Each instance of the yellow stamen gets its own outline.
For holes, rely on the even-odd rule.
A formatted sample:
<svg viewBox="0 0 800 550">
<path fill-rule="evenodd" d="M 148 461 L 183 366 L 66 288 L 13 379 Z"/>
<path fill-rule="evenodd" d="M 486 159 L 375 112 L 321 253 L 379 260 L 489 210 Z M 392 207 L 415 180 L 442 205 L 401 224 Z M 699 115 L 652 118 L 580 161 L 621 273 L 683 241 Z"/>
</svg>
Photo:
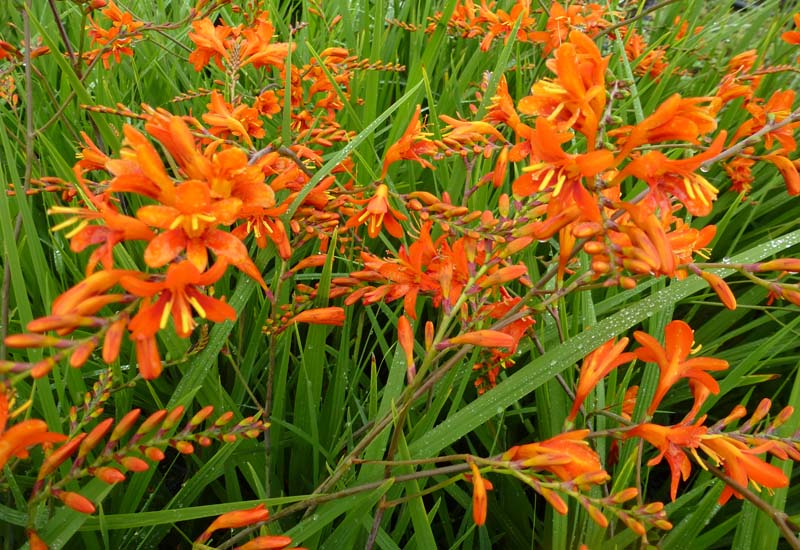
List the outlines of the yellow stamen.
<svg viewBox="0 0 800 550">
<path fill-rule="evenodd" d="M 173 298 L 170 298 L 163 310 L 162 313 L 159 326 L 162 330 L 166 327 L 173 304 Z"/>
<path fill-rule="evenodd" d="M 184 216 L 182 215 L 178 215 L 172 223 L 170 224 L 169 229 L 171 230 L 175 229 L 180 226 L 183 222 L 184 220 Z"/>
<path fill-rule="evenodd" d="M 32 398 L 29 398 L 25 403 L 15 410 L 8 415 L 13 419 L 18 416 L 22 413 L 26 411 L 32 404 Z M 10 403 L 10 407 L 13 407 L 14 404 L 13 401 Z"/>
<path fill-rule="evenodd" d="M 82 220 L 80 224 L 64 236 L 69 239 L 70 239 L 79 233 L 86 227 L 88 226 L 88 220 Z"/>
<path fill-rule="evenodd" d="M 73 217 L 67 219 L 56 225 L 51 228 L 51 231 L 56 232 L 64 228 L 79 222 L 82 219 L 78 217 Z"/>
<path fill-rule="evenodd" d="M 206 312 L 200 304 L 195 297 L 188 297 L 188 300 L 200 317 L 204 319 L 206 318 Z"/>
<path fill-rule="evenodd" d="M 566 180 L 566 176 L 562 173 L 563 174 L 559 174 L 557 182 L 553 192 L 553 197 L 557 197 L 562 189 L 563 185 Z"/>
<path fill-rule="evenodd" d="M 541 191 L 545 190 L 549 184 L 550 181 L 556 172 L 554 170 L 550 170 L 550 171 L 548 171 L 545 177 L 540 184 L 538 190 Z"/>
</svg>

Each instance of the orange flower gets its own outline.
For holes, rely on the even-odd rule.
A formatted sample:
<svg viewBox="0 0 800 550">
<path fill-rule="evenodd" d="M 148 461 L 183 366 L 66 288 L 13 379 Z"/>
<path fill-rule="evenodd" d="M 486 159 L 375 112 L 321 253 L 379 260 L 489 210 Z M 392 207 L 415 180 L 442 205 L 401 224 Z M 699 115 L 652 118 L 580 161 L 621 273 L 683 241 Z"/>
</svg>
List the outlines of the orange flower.
<svg viewBox="0 0 800 550">
<path fill-rule="evenodd" d="M 0 469 L 2 469 L 11 457 L 24 458 L 28 456 L 27 448 L 44 443 L 54 443 L 66 440 L 67 436 L 57 433 L 49 432 L 47 424 L 43 421 L 38 419 L 30 419 L 19 422 L 6 430 L 8 419 L 15 416 L 16 412 L 8 412 L 11 404 L 7 395 L 5 386 L 0 386 Z"/>
<path fill-rule="evenodd" d="M 153 304 L 147 302 L 141 306 L 138 313 L 128 324 L 134 338 L 153 336 L 160 329 L 165 328 L 168 318 L 172 316 L 176 331 L 181 338 L 189 336 L 196 324 L 193 318 L 193 310 L 201 317 L 216 322 L 236 319 L 236 311 L 226 303 L 208 296 L 198 291 L 196 287 L 214 284 L 224 273 L 228 265 L 223 261 L 217 262 L 208 272 L 202 273 L 189 261 L 183 261 L 169 266 L 164 280 L 159 282 L 147 281 L 132 277 L 123 277 L 119 282 L 125 289 L 137 296 L 151 298 L 158 295 L 157 301 Z"/>
<path fill-rule="evenodd" d="M 665 332 L 665 346 L 661 346 L 657 340 L 648 334 L 637 330 L 634 334 L 635 339 L 643 346 L 635 351 L 636 356 L 643 361 L 657 363 L 660 369 L 660 377 L 653 400 L 647 412 L 649 416 L 653 414 L 669 389 L 679 380 L 683 378 L 693 379 L 705 386 L 714 394 L 719 393 L 719 384 L 705 371 L 716 371 L 728 369 L 727 361 L 704 357 L 688 359 L 693 342 L 693 330 L 684 321 L 674 320 L 667 325 Z"/>
<path fill-rule="evenodd" d="M 503 460 L 514 461 L 521 461 L 523 466 L 549 471 L 563 481 L 570 481 L 585 475 L 600 484 L 609 477 L 601 465 L 599 457 L 585 440 L 590 430 L 578 430 L 560 434 L 543 442 L 527 444 L 513 447 L 503 454 Z M 597 474 L 596 477 L 589 474 Z"/>
<path fill-rule="evenodd" d="M 196 71 L 200 71 L 213 58 L 217 66 L 223 70 L 221 59 L 229 60 L 229 56 L 226 41 L 227 37 L 232 33 L 233 29 L 223 24 L 215 26 L 209 18 L 192 21 L 192 27 L 195 32 L 188 32 L 189 38 L 197 45 L 197 49 L 192 52 L 189 56 L 189 61 L 192 62 Z"/>
<path fill-rule="evenodd" d="M 628 343 L 628 338 L 623 338 L 615 344 L 613 338 L 592 352 L 585 358 L 580 372 L 578 384 L 575 394 L 575 400 L 572 408 L 567 418 L 568 422 L 574 420 L 582 404 L 588 395 L 597 384 L 614 369 L 619 366 L 635 359 L 635 354 L 631 352 L 622 353 Z"/>
<path fill-rule="evenodd" d="M 716 113 L 719 107 L 713 97 L 697 97 L 683 98 L 678 94 L 673 94 L 658 107 L 655 112 L 634 126 L 625 126 L 608 132 L 610 136 L 618 137 L 618 142 L 624 146 L 617 156 L 620 159 L 626 158 L 632 149 L 644 144 L 653 144 L 668 141 L 686 141 L 699 144 L 698 138 L 715 130 L 717 126 Z"/>
<path fill-rule="evenodd" d="M 234 511 L 223 514 L 213 521 L 211 525 L 196 539 L 195 543 L 204 543 L 210 538 L 214 531 L 221 529 L 229 529 L 245 527 L 257 523 L 265 521 L 269 518 L 269 513 L 264 504 L 260 504 L 252 509 Z"/>
<path fill-rule="evenodd" d="M 745 488 L 751 479 L 755 487 L 779 488 L 788 486 L 788 479 L 781 469 L 762 460 L 754 455 L 763 451 L 748 448 L 746 443 L 721 435 L 716 437 L 708 436 L 703 438 L 701 446 L 706 453 L 714 459 L 717 463 L 722 465 L 726 475 Z M 719 504 L 725 504 L 733 495 L 742 500 L 743 497 L 730 486 L 726 486 L 719 498 Z"/>
<path fill-rule="evenodd" d="M 368 234 L 371 238 L 375 238 L 379 235 L 381 226 L 385 225 L 387 232 L 396 238 L 401 238 L 404 232 L 402 226 L 398 223 L 408 218 L 390 206 L 388 201 L 389 189 L 385 184 L 380 184 L 376 190 L 374 195 L 371 199 L 359 200 L 352 200 L 356 203 L 362 203 L 366 202 L 367 207 L 353 215 L 346 223 L 346 227 L 351 228 L 357 227 L 368 220 Z"/>
<path fill-rule="evenodd" d="M 695 173 L 705 162 L 719 153 L 722 149 L 726 135 L 723 130 L 706 151 L 689 158 L 680 160 L 672 160 L 659 151 L 651 151 L 631 161 L 614 179 L 615 185 L 631 174 L 647 183 L 656 202 L 663 206 L 662 211 L 671 212 L 670 201 L 668 195 L 672 195 L 682 203 L 693 216 L 705 216 L 711 212 L 712 203 L 716 198 L 718 190 L 699 174 Z"/>
<path fill-rule="evenodd" d="M 270 66 L 281 70 L 285 70 L 285 59 L 290 51 L 295 49 L 296 43 L 271 43 L 275 31 L 267 12 L 261 12 L 257 17 L 253 27 L 243 30 L 244 43 L 240 55 L 241 59 L 240 66 L 251 64 L 256 68 Z"/>
<path fill-rule="evenodd" d="M 435 144 L 428 139 L 429 134 L 422 131 L 422 125 L 419 120 L 422 106 L 418 105 L 412 118 L 406 130 L 397 142 L 393 144 L 386 150 L 381 179 L 385 178 L 391 164 L 402 159 L 413 160 L 425 167 L 432 168 L 432 164 L 419 155 L 425 155 L 429 156 L 437 153 L 438 149 Z"/>
<path fill-rule="evenodd" d="M 214 90 L 211 95 L 211 102 L 208 106 L 208 112 L 202 115 L 202 120 L 210 126 L 209 132 L 214 135 L 223 139 L 232 134 L 244 140 L 248 146 L 253 147 L 250 137 L 261 138 L 266 135 L 262 121 L 257 110 L 244 104 L 240 104 L 234 107 L 226 102 L 218 91 Z"/>
<path fill-rule="evenodd" d="M 665 458 L 671 470 L 671 480 L 670 493 L 672 501 L 676 500 L 678 486 L 680 479 L 687 480 L 691 472 L 691 462 L 683 449 L 688 448 L 693 450 L 701 446 L 701 436 L 706 434 L 707 428 L 701 425 L 703 418 L 696 425 L 678 425 L 669 427 L 648 423 L 642 424 L 627 432 L 624 437 L 640 437 L 659 449 L 660 454 L 648 462 L 647 466 L 655 466 Z"/>
<path fill-rule="evenodd" d="M 91 274 L 99 262 L 105 269 L 113 269 L 113 249 L 118 243 L 128 240 L 151 240 L 154 236 L 153 232 L 140 220 L 119 213 L 105 195 L 98 197 L 91 197 L 94 209 L 77 207 L 53 206 L 48 210 L 48 214 L 65 214 L 73 216 L 51 228 L 54 232 L 66 227 L 78 224 L 65 235 L 70 241 L 70 249 L 75 252 L 80 252 L 93 245 L 99 245 L 91 254 L 87 262 L 86 273 Z M 101 223 L 97 225 L 89 225 L 89 220 L 97 220 Z"/>
<path fill-rule="evenodd" d="M 784 32 L 781 36 L 782 40 L 790 44 L 795 45 L 800 45 L 800 31 L 796 30 Z M 794 22 L 795 28 L 800 28 L 800 13 L 793 15 Z M 800 57 L 797 58 L 800 60 Z"/>
<path fill-rule="evenodd" d="M 605 73 L 609 58 L 601 56 L 598 47 L 589 37 L 577 31 L 571 31 L 569 35 L 569 41 L 559 46 L 553 59 L 547 61 L 547 65 L 558 77 L 554 80 L 541 79 L 533 85 L 531 95 L 521 99 L 518 104 L 519 111 L 525 114 L 545 117 L 561 131 L 572 128 L 586 136 L 588 151 L 594 150 L 599 121 L 603 115 L 606 103 Z"/>
</svg>

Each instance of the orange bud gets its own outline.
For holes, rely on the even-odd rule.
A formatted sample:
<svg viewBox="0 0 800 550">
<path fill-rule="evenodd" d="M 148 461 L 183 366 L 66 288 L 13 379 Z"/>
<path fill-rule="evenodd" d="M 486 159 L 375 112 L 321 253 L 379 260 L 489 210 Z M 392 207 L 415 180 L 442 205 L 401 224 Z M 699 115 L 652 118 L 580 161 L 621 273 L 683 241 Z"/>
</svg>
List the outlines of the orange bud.
<svg viewBox="0 0 800 550">
<path fill-rule="evenodd" d="M 585 252 L 591 255 L 595 255 L 600 254 L 605 252 L 606 248 L 605 244 L 601 242 L 597 241 L 588 241 L 582 246 Z"/>
<path fill-rule="evenodd" d="M 620 504 L 632 499 L 636 497 L 639 493 L 638 489 L 633 487 L 623 489 L 623 490 L 611 496 L 614 503 Z"/>
<path fill-rule="evenodd" d="M 701 271 L 700 275 L 716 293 L 727 309 L 732 310 L 736 310 L 736 300 L 730 288 L 721 277 L 715 274 L 703 271 Z"/>
<path fill-rule="evenodd" d="M 520 238 L 515 238 L 509 242 L 499 251 L 498 256 L 501 258 L 506 258 L 522 250 L 531 244 L 535 240 L 531 237 L 518 237 Z"/>
<path fill-rule="evenodd" d="M 27 533 L 29 545 L 30 550 L 48 550 L 48 546 L 43 539 L 41 539 L 35 531 L 31 529 L 27 529 Z"/>
<path fill-rule="evenodd" d="M 526 274 L 527 272 L 527 266 L 520 264 L 502 268 L 487 276 L 481 279 L 478 284 L 483 289 L 502 284 L 516 279 Z"/>
<path fill-rule="evenodd" d="M 426 350 L 429 350 L 433 344 L 434 339 L 435 335 L 435 327 L 431 321 L 426 321 L 425 328 L 425 346 Z"/>
<path fill-rule="evenodd" d="M 499 212 L 502 217 L 507 218 L 509 214 L 510 210 L 510 199 L 507 193 L 502 193 L 498 200 L 498 208 Z"/>
<path fill-rule="evenodd" d="M 636 287 L 636 280 L 630 277 L 622 276 L 619 281 L 620 286 L 624 289 L 630 290 Z"/>
<path fill-rule="evenodd" d="M 646 534 L 646 530 L 643 524 L 639 521 L 625 514 L 624 516 L 620 515 L 627 527 L 640 537 Z"/>
<path fill-rule="evenodd" d="M 133 426 L 140 416 L 141 410 L 137 408 L 130 411 L 117 423 L 109 439 L 110 442 L 115 442 L 124 436 Z"/>
<path fill-rule="evenodd" d="M 7 336 L 4 343 L 11 348 L 22 348 L 65 347 L 69 347 L 72 342 L 56 337 L 33 333 L 25 333 L 21 334 L 15 334 Z"/>
<path fill-rule="evenodd" d="M 611 267 L 609 263 L 605 261 L 601 260 L 593 260 L 591 263 L 591 268 L 593 272 L 600 274 L 608 273 L 610 271 Z"/>
<path fill-rule="evenodd" d="M 485 524 L 487 513 L 487 494 L 485 482 L 482 477 L 478 468 L 474 463 L 471 463 L 473 490 L 473 520 L 477 526 L 481 526 Z"/>
<path fill-rule="evenodd" d="M 37 476 L 37 480 L 41 480 L 53 472 L 57 468 L 76 451 L 87 434 L 82 433 L 67 442 L 45 458 Z"/>
<path fill-rule="evenodd" d="M 790 419 L 794 412 L 794 408 L 791 406 L 785 406 L 780 412 L 773 421 L 771 425 L 771 429 L 776 429 Z"/>
<path fill-rule="evenodd" d="M 315 324 L 330 325 L 340 326 L 344 324 L 345 316 L 344 308 L 338 307 L 327 307 L 325 308 L 318 308 L 306 310 L 296 315 L 289 320 L 287 324 L 297 323 L 299 322 Z"/>
<path fill-rule="evenodd" d="M 236 550 L 261 550 L 282 549 L 291 544 L 291 538 L 286 536 L 263 535 L 265 536 L 259 536 L 245 544 L 236 548 Z"/>
<path fill-rule="evenodd" d="M 312 267 L 319 267 L 324 265 L 327 257 L 325 254 L 317 254 L 305 258 L 292 267 L 291 271 L 293 272 Z"/>
<path fill-rule="evenodd" d="M 485 347 L 501 347 L 510 348 L 514 347 L 516 341 L 511 335 L 497 331 L 491 330 L 479 330 L 477 331 L 465 333 L 446 340 L 440 343 L 436 348 L 441 349 L 454 345 L 471 345 Z"/>
<path fill-rule="evenodd" d="M 433 205 L 441 203 L 442 201 L 434 195 L 428 192 L 422 191 L 415 191 L 408 194 L 408 198 L 415 198 L 428 205 Z"/>
<path fill-rule="evenodd" d="M 140 472 L 145 471 L 149 469 L 149 465 L 143 460 L 137 457 L 130 456 L 126 456 L 119 459 L 120 464 L 128 471 L 136 472 Z"/>
<path fill-rule="evenodd" d="M 795 305 L 800 306 L 800 292 L 789 289 L 783 288 L 780 292 L 781 296 L 788 301 Z"/>
<path fill-rule="evenodd" d="M 768 414 L 772 404 L 771 400 L 767 398 L 763 398 L 760 402 L 750 419 L 748 420 L 748 424 L 752 426 L 756 424 Z"/>
<path fill-rule="evenodd" d="M 234 417 L 234 413 L 230 411 L 226 411 L 226 412 L 219 416 L 217 420 L 213 423 L 215 427 L 220 427 L 225 425 L 229 423 Z"/>
<path fill-rule="evenodd" d="M 178 441 L 174 443 L 175 449 L 182 454 L 192 454 L 194 451 L 194 447 L 190 442 L 184 441 Z"/>
<path fill-rule="evenodd" d="M 192 426 L 198 426 L 204 421 L 213 413 L 214 407 L 210 405 L 203 408 L 195 414 L 192 418 L 189 423 Z"/>
<path fill-rule="evenodd" d="M 216 519 L 212 523 L 198 538 L 195 542 L 202 543 L 206 541 L 210 538 L 214 531 L 221 529 L 231 529 L 244 527 L 267 520 L 269 516 L 269 512 L 266 509 L 264 504 L 260 504 L 254 508 L 230 512 L 221 515 Z"/>
<path fill-rule="evenodd" d="M 176 408 L 169 412 L 162 425 L 162 430 L 169 430 L 173 428 L 180 420 L 184 413 L 185 408 L 182 406 L 177 406 Z"/>
<path fill-rule="evenodd" d="M 800 259 L 792 258 L 781 258 L 757 264 L 759 271 L 779 271 L 800 272 Z"/>
<path fill-rule="evenodd" d="M 159 425 L 167 415 L 167 410 L 159 410 L 149 416 L 142 424 L 137 431 L 135 435 L 143 435 L 149 433 Z"/>
<path fill-rule="evenodd" d="M 78 454 L 78 458 L 83 458 L 98 444 L 108 431 L 113 423 L 113 419 L 110 418 L 103 421 L 96 426 L 95 427 L 84 440 L 80 447 Z"/>
<path fill-rule="evenodd" d="M 165 455 L 163 451 L 156 447 L 149 447 L 145 449 L 144 453 L 147 458 L 153 461 L 158 462 L 164 459 Z"/>
<path fill-rule="evenodd" d="M 93 339 L 90 339 L 76 346 L 70 357 L 69 362 L 70 366 L 74 368 L 79 368 L 88 360 L 96 346 L 97 342 Z"/>
<path fill-rule="evenodd" d="M 128 321 L 127 317 L 114 321 L 108 328 L 104 337 L 102 353 L 102 358 L 105 363 L 109 364 L 116 360 L 119 354 L 123 335 Z"/>
<path fill-rule="evenodd" d="M 595 222 L 583 222 L 575 225 L 572 229 L 572 234 L 577 238 L 588 238 L 593 236 L 602 231 L 602 227 L 599 223 Z"/>
<path fill-rule="evenodd" d="M 540 488 L 538 491 L 545 499 L 559 514 L 564 515 L 568 513 L 568 507 L 565 501 L 561 497 L 560 495 L 549 489 L 544 488 Z"/>
<path fill-rule="evenodd" d="M 113 484 L 118 483 L 125 480 L 125 475 L 121 471 L 116 468 L 110 467 L 101 467 L 94 470 L 94 476 L 104 482 L 109 484 Z"/>
<path fill-rule="evenodd" d="M 78 512 L 86 514 L 92 514 L 95 510 L 94 504 L 87 498 L 75 492 L 64 491 L 60 491 L 55 494 L 66 506 Z"/>
<path fill-rule="evenodd" d="M 590 518 L 602 528 L 608 527 L 608 521 L 607 519 L 598 508 L 590 504 L 583 505 L 589 514 Z"/>
<path fill-rule="evenodd" d="M 404 315 L 398 319 L 398 341 L 405 354 L 408 372 L 409 374 L 409 382 L 412 380 L 415 373 L 414 360 L 414 337 L 413 330 L 410 323 Z M 414 371 L 412 374 L 412 368 Z"/>
<path fill-rule="evenodd" d="M 33 366 L 30 371 L 32 378 L 36 379 L 41 378 L 47 375 L 52 369 L 56 363 L 55 358 L 49 357 L 37 362 Z"/>
</svg>

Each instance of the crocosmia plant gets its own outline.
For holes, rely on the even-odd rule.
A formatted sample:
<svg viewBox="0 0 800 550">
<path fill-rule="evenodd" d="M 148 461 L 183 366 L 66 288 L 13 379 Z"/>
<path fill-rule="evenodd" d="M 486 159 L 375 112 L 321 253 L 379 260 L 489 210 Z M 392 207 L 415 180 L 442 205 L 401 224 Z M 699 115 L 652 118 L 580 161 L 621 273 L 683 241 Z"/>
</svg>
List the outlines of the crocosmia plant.
<svg viewBox="0 0 800 550">
<path fill-rule="evenodd" d="M 195 550 L 474 548 L 800 548 L 797 463 L 800 459 L 800 315 L 800 164 L 796 136 L 800 123 L 800 14 L 791 2 L 445 0 L 205 0 L 151 3 L 116 0 L 0 1 L 0 101 L 2 280 L 0 308 L 0 538 L 3 548 L 191 548 Z"/>
</svg>

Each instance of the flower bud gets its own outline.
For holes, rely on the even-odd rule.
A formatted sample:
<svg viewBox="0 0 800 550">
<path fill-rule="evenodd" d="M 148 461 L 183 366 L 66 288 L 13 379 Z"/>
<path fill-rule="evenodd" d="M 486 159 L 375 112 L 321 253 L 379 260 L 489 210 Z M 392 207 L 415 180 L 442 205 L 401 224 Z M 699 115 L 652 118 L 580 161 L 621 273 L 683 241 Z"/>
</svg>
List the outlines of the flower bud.
<svg viewBox="0 0 800 550">
<path fill-rule="evenodd" d="M 143 435 L 148 433 L 155 429 L 163 420 L 167 414 L 167 410 L 159 410 L 149 416 L 142 424 L 137 431 L 135 435 Z"/>
<path fill-rule="evenodd" d="M 140 472 L 145 471 L 149 469 L 149 465 L 143 460 L 137 457 L 130 456 L 126 456 L 119 459 L 120 464 L 127 470 L 133 472 Z"/>
<path fill-rule="evenodd" d="M 115 442 L 122 438 L 133 426 L 140 416 L 141 410 L 137 408 L 130 411 L 118 422 L 111 434 L 108 442 Z"/>
<path fill-rule="evenodd" d="M 95 469 L 93 473 L 95 477 L 108 484 L 113 484 L 121 482 L 126 479 L 124 474 L 116 468 L 110 467 L 101 467 L 96 469 Z"/>
<path fill-rule="evenodd" d="M 68 507 L 78 512 L 86 514 L 92 514 L 95 510 L 94 504 L 87 498 L 75 492 L 64 491 L 60 491 L 54 494 L 58 498 Z"/>
</svg>

